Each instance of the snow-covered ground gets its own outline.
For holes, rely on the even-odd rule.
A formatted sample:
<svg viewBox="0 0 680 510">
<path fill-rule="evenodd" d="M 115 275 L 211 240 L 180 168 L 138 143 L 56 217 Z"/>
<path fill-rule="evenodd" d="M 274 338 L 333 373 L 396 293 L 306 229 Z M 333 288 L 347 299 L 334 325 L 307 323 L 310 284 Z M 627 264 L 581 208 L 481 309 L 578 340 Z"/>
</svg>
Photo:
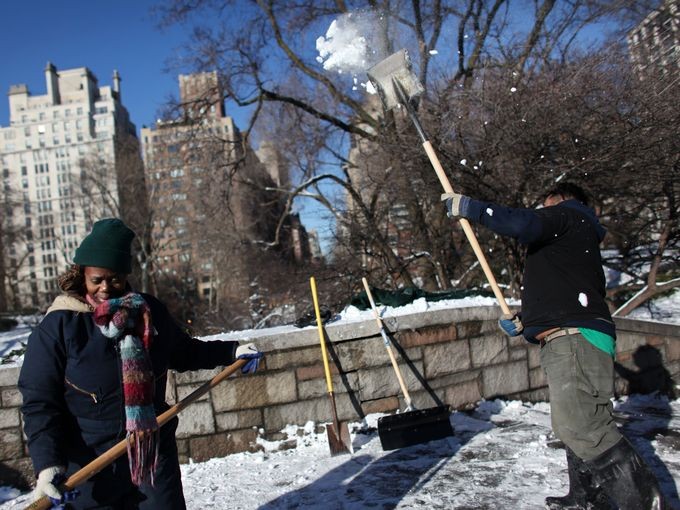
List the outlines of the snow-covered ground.
<svg viewBox="0 0 680 510">
<path fill-rule="evenodd" d="M 423 508 L 446 509 L 542 509 L 545 496 L 565 494 L 568 488 L 564 450 L 551 434 L 549 405 L 497 400 L 481 402 L 473 413 L 457 412 L 451 416 L 454 437 L 392 451 L 383 451 L 375 429 L 378 415 L 370 415 L 364 422 L 350 424 L 355 453 L 331 457 L 324 428 L 309 422 L 305 427 L 286 427 L 288 439 L 276 442 L 260 441 L 262 452 L 237 454 L 182 466 L 184 491 L 189 509 L 305 509 Z M 680 401 L 654 395 L 625 397 L 615 403 L 617 421 L 661 481 L 663 490 L 674 508 L 680 509 L 677 487 L 680 476 Z M 406 307 L 384 310 L 384 317 L 453 306 L 480 306 L 496 304 L 491 298 L 467 298 L 454 303 L 417 301 Z M 680 323 L 680 290 L 664 299 L 657 309 L 636 311 L 636 318 L 655 320 L 662 313 L 664 322 Z M 30 497 L 10 487 L 0 488 L 0 510 L 23 508 Z M 346 309 L 337 320 L 345 321 L 372 319 L 372 312 Z M 8 345 L 27 335 L 25 331 L 0 337 L 0 352 L 9 352 Z M 249 336 L 240 331 L 240 338 Z"/>
<path fill-rule="evenodd" d="M 354 453 L 330 456 L 326 433 L 310 423 L 304 428 L 288 427 L 289 440 L 274 442 L 260 441 L 264 450 L 256 453 L 243 453 L 182 466 L 184 491 L 189 509 L 320 509 L 410 508 L 432 509 L 542 509 L 545 496 L 565 494 L 568 488 L 564 450 L 551 434 L 549 405 L 496 400 L 482 402 L 473 413 L 455 412 L 451 418 L 455 435 L 449 438 L 391 451 L 383 451 L 375 429 L 377 415 L 371 415 L 362 423 L 351 424 Z M 676 487 L 680 478 L 680 402 L 656 396 L 636 396 L 616 402 L 616 416 L 623 430 L 656 473 L 673 508 L 680 508 Z M 24 508 L 29 497 L 6 488 L 0 491 L 0 499 L 15 498 L 0 505 L 0 510 Z"/>
</svg>

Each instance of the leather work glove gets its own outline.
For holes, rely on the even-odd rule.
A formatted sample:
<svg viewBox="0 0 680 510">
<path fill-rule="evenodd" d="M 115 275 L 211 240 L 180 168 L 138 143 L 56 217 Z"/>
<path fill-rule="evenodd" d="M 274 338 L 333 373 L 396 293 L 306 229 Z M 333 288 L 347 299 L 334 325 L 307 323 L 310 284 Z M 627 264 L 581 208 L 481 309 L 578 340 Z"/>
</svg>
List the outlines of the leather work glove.
<svg viewBox="0 0 680 510">
<path fill-rule="evenodd" d="M 235 351 L 236 359 L 246 359 L 251 360 L 242 367 L 241 372 L 245 374 L 248 373 L 254 373 L 259 366 L 260 360 L 263 357 L 264 353 L 260 352 L 253 343 L 239 345 Z"/>
<path fill-rule="evenodd" d="M 514 314 L 503 314 L 498 322 L 500 329 L 507 335 L 511 337 L 519 336 L 523 330 L 523 325 L 521 321 L 521 316 L 516 313 Z"/>
<path fill-rule="evenodd" d="M 41 470 L 38 476 L 36 486 L 32 494 L 33 502 L 45 496 L 49 498 L 52 504 L 52 509 L 62 509 L 67 502 L 74 501 L 80 494 L 80 490 L 74 489 L 69 491 L 61 492 L 58 487 L 66 480 L 65 469 L 63 466 L 54 466 Z"/>
<path fill-rule="evenodd" d="M 441 201 L 445 202 L 445 205 L 448 217 L 453 218 L 463 216 L 465 216 L 469 199 L 467 196 L 455 193 L 445 193 L 441 195 Z"/>
</svg>

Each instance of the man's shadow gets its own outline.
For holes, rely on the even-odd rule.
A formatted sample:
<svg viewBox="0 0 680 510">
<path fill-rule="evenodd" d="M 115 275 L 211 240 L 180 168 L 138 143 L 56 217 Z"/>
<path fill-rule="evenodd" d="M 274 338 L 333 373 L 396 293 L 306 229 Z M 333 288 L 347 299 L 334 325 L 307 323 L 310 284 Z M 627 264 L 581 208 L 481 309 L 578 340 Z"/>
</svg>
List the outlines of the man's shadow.
<svg viewBox="0 0 680 510">
<path fill-rule="evenodd" d="M 657 392 L 661 395 L 665 395 L 671 400 L 676 399 L 675 385 L 668 370 L 663 365 L 663 360 L 660 351 L 651 345 L 642 345 L 632 354 L 632 359 L 637 370 L 631 370 L 620 364 L 615 361 L 615 369 L 618 375 L 627 381 L 628 385 L 628 394 L 649 394 Z"/>
<path fill-rule="evenodd" d="M 680 508 L 678 493 L 673 477 L 666 466 L 656 454 L 652 441 L 665 442 L 675 449 L 680 449 L 680 431 L 669 429 L 668 425 L 672 417 L 672 411 L 669 401 L 676 398 L 675 385 L 668 370 L 663 365 L 663 360 L 660 351 L 651 345 L 642 345 L 632 355 L 635 370 L 626 367 L 617 362 L 614 363 L 616 373 L 627 381 L 629 398 L 623 403 L 616 407 L 616 417 L 623 418 L 622 431 L 635 447 L 638 452 L 645 460 L 658 479 L 663 493 L 671 502 L 674 508 Z"/>
</svg>

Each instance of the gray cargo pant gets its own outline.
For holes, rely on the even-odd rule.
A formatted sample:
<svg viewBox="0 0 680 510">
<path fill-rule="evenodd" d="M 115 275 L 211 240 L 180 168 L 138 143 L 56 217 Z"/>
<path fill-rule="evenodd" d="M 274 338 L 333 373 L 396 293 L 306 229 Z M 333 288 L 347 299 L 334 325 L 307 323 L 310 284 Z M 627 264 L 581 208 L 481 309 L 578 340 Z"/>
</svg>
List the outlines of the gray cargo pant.
<svg viewBox="0 0 680 510">
<path fill-rule="evenodd" d="M 549 385 L 552 427 L 555 435 L 580 458 L 585 461 L 591 460 L 615 445 L 622 437 L 617 428 L 612 415 L 613 406 L 610 400 L 613 395 L 614 369 L 612 357 L 594 346 L 579 334 L 560 337 L 545 344 L 541 349 L 540 355 L 542 367 L 546 374 Z"/>
</svg>

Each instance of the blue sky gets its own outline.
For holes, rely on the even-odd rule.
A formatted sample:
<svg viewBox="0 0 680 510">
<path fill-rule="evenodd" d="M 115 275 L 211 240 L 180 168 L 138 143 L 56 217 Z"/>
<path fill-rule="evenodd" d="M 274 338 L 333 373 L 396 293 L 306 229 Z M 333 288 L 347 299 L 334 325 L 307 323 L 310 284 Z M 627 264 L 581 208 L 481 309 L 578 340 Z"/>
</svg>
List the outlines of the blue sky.
<svg viewBox="0 0 680 510">
<path fill-rule="evenodd" d="M 78 67 L 88 67 L 98 78 L 100 85 L 110 85 L 113 70 L 117 69 L 121 75 L 123 101 L 137 127 L 153 123 L 156 113 L 171 94 L 177 95 L 178 87 L 177 77 L 163 71 L 167 60 L 173 55 L 173 51 L 187 38 L 182 26 L 159 31 L 150 13 L 150 8 L 156 0 L 118 0 L 114 2 L 75 0 L 62 1 L 33 0 L 26 2 L 0 2 L 0 43 L 4 49 L 0 71 L 0 87 L 4 96 L 0 102 L 0 125 L 9 125 L 7 94 L 10 84 L 27 83 L 32 94 L 45 94 L 44 67 L 49 60 L 60 70 Z"/>
</svg>

